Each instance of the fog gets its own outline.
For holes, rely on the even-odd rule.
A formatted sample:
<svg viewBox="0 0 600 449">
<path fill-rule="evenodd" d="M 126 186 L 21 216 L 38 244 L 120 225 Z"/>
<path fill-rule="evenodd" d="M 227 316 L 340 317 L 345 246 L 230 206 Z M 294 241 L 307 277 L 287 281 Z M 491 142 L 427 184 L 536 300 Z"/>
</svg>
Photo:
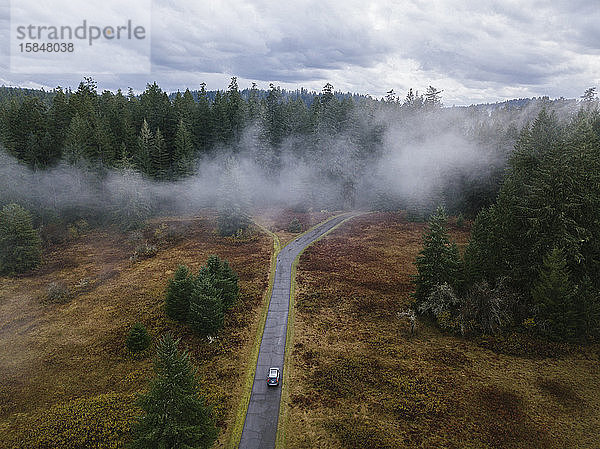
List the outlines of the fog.
<svg viewBox="0 0 600 449">
<path fill-rule="evenodd" d="M 507 114 L 502 123 L 492 126 L 489 112 L 475 113 L 468 108 L 446 108 L 434 112 L 403 117 L 382 110 L 376 111 L 370 123 L 383 129 L 379 140 L 366 151 L 358 141 L 356 131 L 320 136 L 305 147 L 302 137 L 289 137 L 277 150 L 264 144 L 259 124 L 247 127 L 236 148 L 217 148 L 199 160 L 194 174 L 182 180 L 174 182 L 151 181 L 131 169 L 94 169 L 62 163 L 50 169 L 33 171 L 0 150 L 0 203 L 17 202 L 34 211 L 44 211 L 43 215 L 83 212 L 109 217 L 113 214 L 141 205 L 153 213 L 191 214 L 204 207 L 214 207 L 226 201 L 235 201 L 246 207 L 286 206 L 336 210 L 354 208 L 373 209 L 382 197 L 393 198 L 394 208 L 413 204 L 430 207 L 445 201 L 447 190 L 453 188 L 459 179 L 483 183 L 495 173 L 501 172 L 514 143 L 514 138 L 507 138 L 507 129 L 511 123 L 518 127 L 535 117 L 540 105 Z M 495 131 L 489 133 L 476 133 L 483 125 Z M 573 112 L 571 107 L 559 113 L 566 117 Z"/>
</svg>

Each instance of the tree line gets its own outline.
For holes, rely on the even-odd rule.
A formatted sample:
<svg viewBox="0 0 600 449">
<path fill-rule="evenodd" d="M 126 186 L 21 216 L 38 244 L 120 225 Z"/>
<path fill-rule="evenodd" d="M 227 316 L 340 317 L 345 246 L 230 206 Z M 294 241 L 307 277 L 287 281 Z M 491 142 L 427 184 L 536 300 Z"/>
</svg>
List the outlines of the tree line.
<svg viewBox="0 0 600 449">
<path fill-rule="evenodd" d="M 457 247 L 449 241 L 445 211 L 441 209 L 431 217 L 428 230 L 424 237 L 424 247 L 416 261 L 418 271 L 414 296 L 417 309 L 435 318 L 441 326 L 466 333 L 495 333 L 514 326 L 527 326 L 552 339 L 575 341 L 599 339 L 600 335 L 600 116 L 595 95 L 585 99 L 579 112 L 568 122 L 560 122 L 555 114 L 542 110 L 531 124 L 524 127 L 520 133 L 499 193 L 495 202 L 478 213 L 473 225 L 469 242 L 462 258 Z"/>
</svg>

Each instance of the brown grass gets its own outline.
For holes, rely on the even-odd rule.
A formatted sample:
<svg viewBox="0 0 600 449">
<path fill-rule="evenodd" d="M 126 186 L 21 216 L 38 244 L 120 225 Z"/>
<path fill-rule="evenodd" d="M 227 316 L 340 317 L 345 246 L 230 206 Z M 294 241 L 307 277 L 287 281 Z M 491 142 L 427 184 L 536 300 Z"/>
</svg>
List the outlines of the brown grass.
<svg viewBox="0 0 600 449">
<path fill-rule="evenodd" d="M 521 351 L 494 351 L 494 343 L 467 340 L 442 333 L 429 324 L 420 322 L 417 336 L 410 337 L 408 323 L 398 319 L 396 312 L 408 309 L 412 287 L 410 275 L 415 273 L 413 262 L 422 245 L 421 236 L 426 224 L 406 222 L 401 214 L 379 213 L 359 217 L 349 221 L 305 252 L 298 265 L 296 305 L 291 370 L 288 386 L 290 392 L 285 430 L 287 448 L 480 448 L 595 448 L 600 429 L 600 368 L 596 351 L 575 348 L 543 351 L 544 343 L 525 342 Z M 451 227 L 452 238 L 463 248 L 469 231 Z M 536 357 L 526 351 L 539 351 L 544 355 Z M 511 341 L 511 349 L 519 345 Z"/>
<path fill-rule="evenodd" d="M 44 265 L 35 273 L 18 278 L 0 277 L 0 447 L 13 447 L 16 440 L 26 441 L 31 428 L 51 407 L 73 400 L 112 393 L 126 395 L 143 391 L 152 375 L 152 357 L 137 359 L 127 355 L 124 345 L 126 333 L 137 320 L 144 323 L 155 340 L 167 330 L 182 338 L 182 346 L 189 349 L 194 363 L 198 367 L 204 393 L 213 407 L 221 430 L 218 448 L 225 442 L 242 386 L 245 357 L 251 349 L 263 292 L 267 285 L 272 242 L 269 236 L 256 232 L 253 237 L 240 242 L 218 237 L 212 218 L 174 218 L 152 222 L 144 234 L 130 238 L 117 232 L 94 230 L 76 240 L 52 248 L 44 254 Z M 194 272 L 200 268 L 211 253 L 228 260 L 240 276 L 241 298 L 229 317 L 217 343 L 210 344 L 194 335 L 184 326 L 168 320 L 163 313 L 164 291 L 168 279 L 179 264 L 187 264 Z M 43 300 L 52 281 L 67 286 L 74 296 L 64 304 L 52 304 Z M 159 245 L 157 256 L 133 264 L 129 259 L 140 239 Z"/>
</svg>

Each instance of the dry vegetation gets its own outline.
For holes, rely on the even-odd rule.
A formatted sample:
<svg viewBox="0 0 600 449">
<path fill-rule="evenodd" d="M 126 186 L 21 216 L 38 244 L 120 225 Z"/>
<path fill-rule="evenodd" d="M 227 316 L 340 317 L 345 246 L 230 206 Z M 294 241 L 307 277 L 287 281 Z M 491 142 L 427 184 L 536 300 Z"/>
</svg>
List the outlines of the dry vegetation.
<svg viewBox="0 0 600 449">
<path fill-rule="evenodd" d="M 214 218 L 166 219 L 153 222 L 142 232 L 126 235 L 116 232 L 93 230 L 78 238 L 46 250 L 42 267 L 31 275 L 15 278 L 0 277 L 0 448 L 62 447 L 121 447 L 131 422 L 139 411 L 135 405 L 135 394 L 146 389 L 152 374 L 152 350 L 140 358 L 129 355 L 125 348 L 125 337 L 130 327 L 137 321 L 144 323 L 155 340 L 167 330 L 182 338 L 182 345 L 190 350 L 194 364 L 198 367 L 204 391 L 222 429 L 217 448 L 222 446 L 238 405 L 247 357 L 254 339 L 263 293 L 267 285 L 272 242 L 269 236 L 257 231 L 241 240 L 221 238 L 214 232 Z M 227 259 L 240 276 L 241 299 L 228 318 L 219 340 L 211 344 L 195 336 L 183 326 L 168 320 L 163 312 L 164 288 L 179 263 L 187 264 L 194 272 L 199 269 L 211 253 Z M 143 257 L 131 258 L 138 248 L 146 244 L 156 247 L 157 255 L 141 252 Z"/>
<path fill-rule="evenodd" d="M 294 335 L 285 424 L 285 447 L 290 449 L 311 448 L 470 448 L 597 448 L 600 431 L 600 369 L 598 347 L 581 348 L 550 345 L 518 334 L 506 338 L 469 340 L 442 334 L 430 324 L 421 322 L 416 336 L 410 337 L 408 322 L 398 319 L 397 312 L 407 309 L 412 288 L 410 277 L 415 271 L 413 262 L 422 244 L 421 235 L 425 225 L 407 222 L 401 214 L 371 214 L 350 220 L 304 253 L 298 266 Z M 467 231 L 452 227 L 451 236 L 463 247 L 468 235 Z"/>
</svg>

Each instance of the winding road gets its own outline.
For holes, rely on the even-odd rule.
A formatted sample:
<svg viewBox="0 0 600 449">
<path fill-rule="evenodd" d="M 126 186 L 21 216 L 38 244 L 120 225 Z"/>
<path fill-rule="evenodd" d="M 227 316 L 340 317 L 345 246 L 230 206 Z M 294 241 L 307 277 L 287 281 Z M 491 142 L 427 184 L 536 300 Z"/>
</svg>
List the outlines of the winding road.
<svg viewBox="0 0 600 449">
<path fill-rule="evenodd" d="M 239 449 L 273 449 L 275 444 L 281 396 L 281 387 L 267 387 L 266 378 L 270 367 L 279 367 L 281 372 L 280 378 L 283 379 L 283 369 L 290 298 L 292 264 L 301 251 L 321 236 L 346 219 L 352 218 L 355 214 L 344 214 L 332 218 L 289 243 L 282 249 L 277 258 L 275 276 L 264 330 L 260 347 L 255 376 L 248 408 L 242 433 Z"/>
</svg>

